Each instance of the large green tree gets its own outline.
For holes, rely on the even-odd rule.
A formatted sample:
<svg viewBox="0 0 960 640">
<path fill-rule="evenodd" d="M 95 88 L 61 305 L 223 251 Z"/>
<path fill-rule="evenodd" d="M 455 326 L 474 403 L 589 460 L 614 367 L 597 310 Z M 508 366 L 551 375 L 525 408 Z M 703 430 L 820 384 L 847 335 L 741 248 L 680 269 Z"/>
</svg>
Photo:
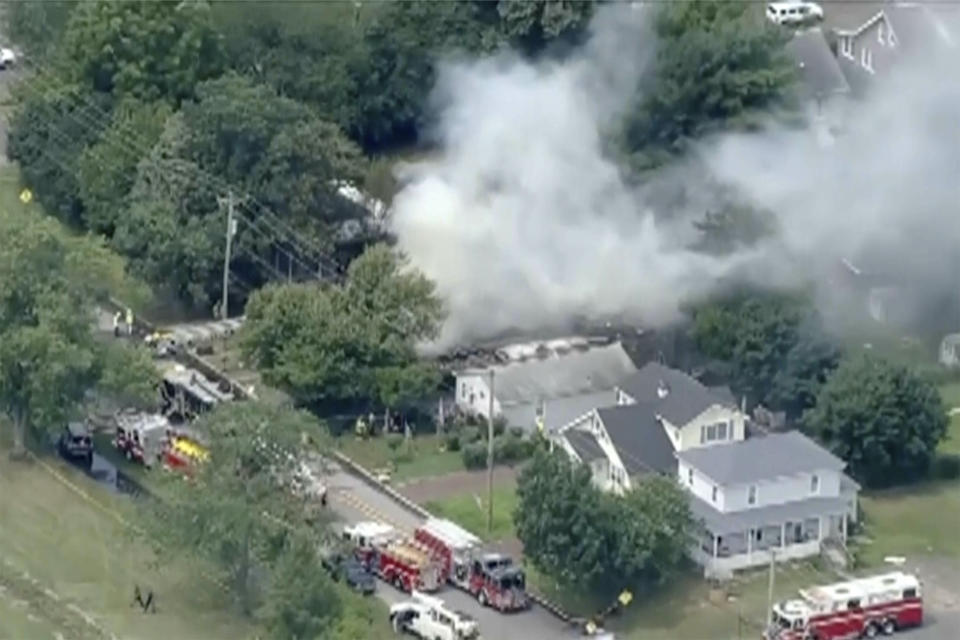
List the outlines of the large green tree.
<svg viewBox="0 0 960 640">
<path fill-rule="evenodd" d="M 639 104 L 627 119 L 626 144 L 630 152 L 673 151 L 682 149 L 686 141 L 722 127 L 741 125 L 756 121 L 756 116 L 783 101 L 795 78 L 795 71 L 784 50 L 789 32 L 758 18 L 754 3 L 708 0 L 703 2 L 670 2 L 659 5 L 655 26 L 658 48 L 653 73 L 641 90 Z"/>
<path fill-rule="evenodd" d="M 498 0 L 496 4 L 500 22 L 500 27 L 505 37 L 530 53 L 535 53 L 551 42 L 559 38 L 575 38 L 583 32 L 593 14 L 598 3 L 593 0 Z"/>
<path fill-rule="evenodd" d="M 34 60 L 46 60 L 56 48 L 65 29 L 71 13 L 79 2 L 75 0 L 61 0 L 53 2 L 17 2 L 7 5 L 3 13 L 4 28 L 2 32 Z"/>
<path fill-rule="evenodd" d="M 80 409 L 87 392 L 98 388 L 123 400 L 145 401 L 156 375 L 155 370 L 140 366 L 138 356 L 122 357 L 94 338 L 93 327 L 96 321 L 96 304 L 109 295 L 133 290 L 126 281 L 124 265 L 101 244 L 85 237 L 71 237 L 51 219 L 37 217 L 33 211 L 0 211 L 0 235 L 5 239 L 0 248 L 0 409 L 9 419 L 13 432 L 14 452 L 22 453 L 28 432 L 40 438 L 59 429 L 69 417 Z M 116 369 L 134 365 L 121 372 Z"/>
<path fill-rule="evenodd" d="M 96 91 L 129 95 L 149 101 L 161 99 L 176 102 L 191 97 L 197 84 L 220 73 L 224 64 L 219 35 L 213 28 L 208 3 L 198 0 L 172 1 L 168 0 L 115 2 L 108 0 L 95 0 L 81 3 L 72 13 L 63 38 L 64 67 L 73 79 Z"/>
<path fill-rule="evenodd" d="M 540 450 L 521 472 L 517 487 L 518 501 L 514 517 L 518 537 L 523 542 L 525 555 L 537 569 L 564 585 L 610 593 L 640 582 L 653 586 L 666 579 L 682 565 L 694 524 L 686 494 L 671 478 L 652 477 L 635 481 L 636 486 L 623 497 L 601 492 L 592 482 L 590 469 L 586 466 L 573 464 L 563 452 Z"/>
<path fill-rule="evenodd" d="M 243 342 L 246 353 L 257 362 L 267 381 L 286 389 L 301 403 L 348 402 L 372 401 L 383 406 L 402 406 L 421 391 L 436 388 L 437 371 L 416 362 L 416 343 L 436 337 L 443 317 L 442 305 L 434 293 L 433 284 L 418 272 L 409 270 L 397 254 L 382 244 L 368 250 L 350 266 L 346 281 L 342 286 L 286 285 L 263 289 L 252 296 L 247 306 Z"/>
<path fill-rule="evenodd" d="M 935 386 L 907 368 L 868 354 L 861 354 L 844 360 L 819 392 L 816 405 L 804 417 L 804 426 L 848 464 L 848 469 L 852 476 L 871 487 L 887 486 L 924 477 L 934 456 L 937 445 L 945 437 L 948 422 L 944 406 Z"/>
</svg>

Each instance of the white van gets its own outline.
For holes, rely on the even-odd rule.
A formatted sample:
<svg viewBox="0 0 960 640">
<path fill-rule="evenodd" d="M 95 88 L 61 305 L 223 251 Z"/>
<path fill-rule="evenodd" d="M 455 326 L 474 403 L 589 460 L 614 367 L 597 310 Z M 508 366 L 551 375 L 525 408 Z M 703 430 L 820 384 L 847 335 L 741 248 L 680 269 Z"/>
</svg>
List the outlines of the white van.
<svg viewBox="0 0 960 640">
<path fill-rule="evenodd" d="M 766 18 L 775 24 L 793 26 L 806 24 L 822 20 L 824 16 L 824 10 L 819 4 L 812 2 L 798 1 L 790 2 L 774 2 L 767 4 Z"/>
</svg>

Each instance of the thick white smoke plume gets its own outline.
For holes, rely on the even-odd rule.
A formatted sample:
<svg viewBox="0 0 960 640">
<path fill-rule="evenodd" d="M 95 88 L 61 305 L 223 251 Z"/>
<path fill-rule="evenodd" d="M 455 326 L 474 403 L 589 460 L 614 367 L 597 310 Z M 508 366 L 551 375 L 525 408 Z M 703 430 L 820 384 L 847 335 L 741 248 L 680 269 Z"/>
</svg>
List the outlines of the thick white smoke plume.
<svg viewBox="0 0 960 640">
<path fill-rule="evenodd" d="M 960 227 L 954 220 L 960 195 L 960 84 L 954 71 L 957 51 L 923 56 L 920 66 L 905 66 L 875 85 L 884 85 L 866 101 L 851 106 L 850 130 L 827 149 L 807 130 L 768 130 L 759 134 L 725 137 L 705 142 L 693 160 L 673 166 L 639 191 L 629 185 L 605 150 L 605 134 L 619 121 L 655 51 L 648 11 L 616 5 L 598 13 L 583 51 L 561 63 L 536 66 L 510 56 L 443 67 L 436 87 L 438 155 L 408 168 L 394 203 L 392 224 L 401 248 L 437 285 L 451 313 L 438 347 L 495 336 L 503 332 L 561 326 L 577 316 L 626 316 L 649 327 L 675 319 L 681 302 L 710 292 L 719 280 L 735 275 L 770 285 L 801 281 L 842 258 L 856 259 L 864 250 L 880 248 L 880 256 L 902 270 L 913 269 L 935 288 L 948 285 L 953 273 L 943 263 L 960 243 Z M 693 222 L 711 206 L 703 167 L 752 202 L 775 213 L 780 229 L 778 237 L 748 253 L 718 260 L 689 250 Z M 688 202 L 667 208 L 654 196 L 658 183 L 685 185 Z"/>
<path fill-rule="evenodd" d="M 562 63 L 535 66 L 511 56 L 448 66 L 441 69 L 435 95 L 440 114 L 437 134 L 442 149 L 437 157 L 408 168 L 406 185 L 393 201 L 393 225 L 401 247 L 436 284 L 450 311 L 441 344 L 488 337 L 502 331 L 540 328 L 569 321 L 576 314 L 604 315 L 629 313 L 654 324 L 672 319 L 683 295 L 702 288 L 717 274 L 718 267 L 708 258 L 685 251 L 674 229 L 661 226 L 624 181 L 615 162 L 605 157 L 604 135 L 635 93 L 636 85 L 654 51 L 645 11 L 620 6 L 601 12 L 594 21 L 591 35 L 580 54 Z"/>
</svg>

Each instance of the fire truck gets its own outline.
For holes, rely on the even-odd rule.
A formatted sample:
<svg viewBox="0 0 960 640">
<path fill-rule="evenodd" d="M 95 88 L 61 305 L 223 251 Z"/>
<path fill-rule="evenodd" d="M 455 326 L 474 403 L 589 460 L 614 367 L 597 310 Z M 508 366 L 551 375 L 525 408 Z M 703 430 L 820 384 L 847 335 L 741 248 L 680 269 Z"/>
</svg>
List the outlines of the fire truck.
<svg viewBox="0 0 960 640">
<path fill-rule="evenodd" d="M 443 580 L 442 566 L 437 561 L 431 549 L 413 540 L 404 539 L 390 526 L 373 522 L 362 522 L 344 529 L 343 538 L 351 543 L 355 548 L 355 555 L 370 570 L 377 574 L 381 579 L 406 592 L 418 591 L 429 592 L 438 589 Z"/>
<path fill-rule="evenodd" d="M 914 576 L 900 571 L 802 590 L 799 598 L 778 603 L 772 608 L 771 627 L 764 634 L 765 640 L 844 640 L 863 637 L 872 638 L 881 634 L 890 635 L 900 630 L 921 625 L 923 620 L 923 610 L 920 581 Z"/>
<path fill-rule="evenodd" d="M 414 532 L 414 539 L 432 550 L 441 560 L 443 577 L 452 584 L 472 594 L 484 606 L 490 606 L 500 611 L 512 611 L 525 609 L 530 603 L 525 591 L 525 576 L 523 570 L 514 564 L 508 555 L 484 552 L 480 539 L 448 519 L 431 518 Z"/>
<path fill-rule="evenodd" d="M 121 411 L 115 417 L 116 428 L 113 444 L 128 460 L 137 462 L 150 467 L 156 462 L 161 460 L 169 437 L 170 425 L 168 420 L 162 415 L 145 413 L 137 411 Z"/>
</svg>

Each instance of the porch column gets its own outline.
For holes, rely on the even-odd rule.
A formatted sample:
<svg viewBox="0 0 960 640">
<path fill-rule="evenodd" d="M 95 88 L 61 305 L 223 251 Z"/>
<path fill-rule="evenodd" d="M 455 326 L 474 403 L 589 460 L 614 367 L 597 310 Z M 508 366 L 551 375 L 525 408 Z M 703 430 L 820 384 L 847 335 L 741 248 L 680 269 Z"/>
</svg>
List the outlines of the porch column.
<svg viewBox="0 0 960 640">
<path fill-rule="evenodd" d="M 842 540 L 845 544 L 847 540 L 847 524 L 846 526 L 847 519 L 845 514 L 840 516 L 841 518 L 840 527 Z"/>
<path fill-rule="evenodd" d="M 781 523 L 781 538 L 780 547 L 785 549 L 786 545 L 786 522 Z"/>
<path fill-rule="evenodd" d="M 747 530 L 747 554 L 749 559 L 752 555 L 752 541 L 755 534 L 755 530 L 751 528 Z"/>
<path fill-rule="evenodd" d="M 818 516 L 817 520 L 818 524 L 818 534 L 817 538 L 819 542 L 823 540 L 823 532 L 822 534 L 823 526 L 823 516 Z"/>
<path fill-rule="evenodd" d="M 718 543 L 719 537 L 716 535 L 710 534 L 712 535 L 713 543 L 713 558 L 716 559 L 718 555 Z"/>
</svg>

